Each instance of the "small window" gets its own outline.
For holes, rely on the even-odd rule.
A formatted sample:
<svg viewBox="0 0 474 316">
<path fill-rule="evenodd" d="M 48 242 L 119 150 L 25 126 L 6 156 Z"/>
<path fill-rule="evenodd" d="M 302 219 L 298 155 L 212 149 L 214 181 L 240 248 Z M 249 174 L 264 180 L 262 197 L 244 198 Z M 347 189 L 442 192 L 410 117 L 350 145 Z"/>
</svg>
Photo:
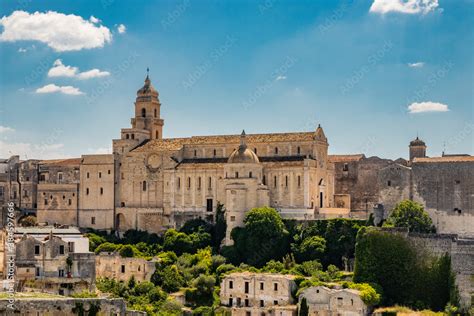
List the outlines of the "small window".
<svg viewBox="0 0 474 316">
<path fill-rule="evenodd" d="M 86 195 L 89 195 L 89 188 L 86 188 Z"/>
<path fill-rule="evenodd" d="M 346 163 L 344 163 L 343 167 L 343 171 L 348 171 L 348 164 Z"/>
<path fill-rule="evenodd" d="M 147 109 L 143 108 L 141 110 L 141 115 L 142 117 L 146 117 L 146 110 Z"/>
<path fill-rule="evenodd" d="M 125 207 L 125 202 L 121 202 L 121 207 Z"/>
<path fill-rule="evenodd" d="M 41 275 L 40 272 L 40 267 L 36 267 L 35 270 L 35 276 L 39 277 Z"/>
<path fill-rule="evenodd" d="M 248 294 L 249 292 L 249 282 L 245 282 L 245 294 Z"/>
<path fill-rule="evenodd" d="M 135 138 L 134 134 L 131 134 L 131 139 L 134 139 Z"/>
<path fill-rule="evenodd" d="M 155 138 L 158 139 L 159 139 L 159 132 L 157 131 L 155 131 Z"/>
<path fill-rule="evenodd" d="M 278 305 L 278 300 L 275 300 L 273 301 L 274 305 Z"/>
<path fill-rule="evenodd" d="M 274 176 L 274 186 L 276 189 L 277 185 L 277 176 Z"/>
<path fill-rule="evenodd" d="M 249 172 L 249 178 L 252 178 L 252 172 Z"/>
<path fill-rule="evenodd" d="M 249 299 L 245 299 L 244 302 L 245 307 L 249 307 Z"/>
<path fill-rule="evenodd" d="M 234 222 L 235 220 L 235 216 L 231 216 L 230 219 L 231 222 Z"/>
<path fill-rule="evenodd" d="M 121 265 L 121 273 L 125 273 L 125 265 Z"/>
<path fill-rule="evenodd" d="M 124 173 L 122 171 L 121 176 L 122 181 L 124 178 Z"/>
<path fill-rule="evenodd" d="M 276 155 L 277 153 L 278 155 L 278 147 L 275 147 L 274 151 Z"/>
<path fill-rule="evenodd" d="M 68 199 L 68 204 L 69 206 L 72 205 L 72 200 L 70 199 Z"/>
<path fill-rule="evenodd" d="M 264 300 L 260 300 L 260 307 L 264 307 Z"/>
<path fill-rule="evenodd" d="M 35 245 L 35 255 L 39 255 L 40 253 L 40 245 Z"/>
<path fill-rule="evenodd" d="M 100 171 L 98 174 L 99 179 L 100 177 L 101 179 L 102 174 Z"/>
<path fill-rule="evenodd" d="M 257 148 L 254 148 L 254 153 L 257 154 Z"/>
<path fill-rule="evenodd" d="M 228 306 L 232 306 L 233 304 L 233 298 L 229 298 L 229 301 Z"/>
<path fill-rule="evenodd" d="M 178 189 L 181 188 L 181 181 L 180 177 L 178 177 L 177 182 Z"/>
<path fill-rule="evenodd" d="M 250 311 L 246 311 L 246 316 L 251 316 L 251 312 Z"/>
<path fill-rule="evenodd" d="M 217 152 L 215 148 L 213 151 L 214 158 L 217 154 Z"/>
<path fill-rule="evenodd" d="M 72 242 L 68 242 L 68 251 L 72 253 L 73 252 L 75 251 L 74 244 L 76 243 Z"/>
<path fill-rule="evenodd" d="M 60 245 L 59 248 L 59 254 L 64 255 L 65 251 L 64 245 Z"/>
<path fill-rule="evenodd" d="M 104 190 L 101 186 L 100 191 L 100 195 L 103 195 L 104 191 Z"/>
<path fill-rule="evenodd" d="M 288 176 L 285 176 L 285 187 L 288 187 Z"/>
<path fill-rule="evenodd" d="M 63 201 L 65 199 L 65 195 L 63 195 L 62 197 Z"/>
<path fill-rule="evenodd" d="M 229 281 L 229 289 L 233 289 L 233 281 L 231 281 L 233 280 Z"/>
<path fill-rule="evenodd" d="M 58 272 L 58 276 L 60 277 L 64 277 L 65 276 L 64 271 L 64 269 L 59 269 Z"/>
<path fill-rule="evenodd" d="M 126 134 L 126 139 L 129 139 L 130 137 L 130 135 L 128 134 Z"/>
<path fill-rule="evenodd" d="M 109 168 L 108 172 L 109 176 L 111 174 L 111 170 Z"/>
<path fill-rule="evenodd" d="M 194 150 L 194 157 L 197 157 L 197 150 Z"/>
<path fill-rule="evenodd" d="M 297 154 L 300 155 L 301 153 L 301 149 L 298 145 L 297 150 Z"/>
<path fill-rule="evenodd" d="M 96 224 L 96 218 L 95 217 L 91 217 L 91 224 L 94 225 Z"/>
<path fill-rule="evenodd" d="M 264 282 L 260 282 L 260 290 L 262 290 L 263 292 L 264 288 Z"/>
<path fill-rule="evenodd" d="M 274 283 L 274 291 L 278 291 L 278 283 Z"/>
<path fill-rule="evenodd" d="M 239 173 L 237 172 L 235 172 L 235 178 L 239 178 Z"/>
<path fill-rule="evenodd" d="M 188 185 L 187 186 L 189 190 L 191 187 L 191 179 L 192 178 L 188 177 Z"/>
<path fill-rule="evenodd" d="M 48 205 L 48 200 L 46 198 L 44 201 L 44 205 Z"/>
<path fill-rule="evenodd" d="M 88 172 L 87 171 L 86 177 L 89 178 L 90 177 L 90 173 Z"/>
<path fill-rule="evenodd" d="M 391 181 L 389 181 L 391 180 L 387 181 L 387 186 L 391 186 Z"/>
<path fill-rule="evenodd" d="M 208 188 L 211 189 L 212 187 L 212 179 L 210 176 L 208 179 Z"/>
<path fill-rule="evenodd" d="M 147 190 L 147 182 L 145 181 L 143 181 L 142 186 L 142 190 L 145 191 Z"/>
<path fill-rule="evenodd" d="M 301 185 L 301 176 L 299 176 L 297 177 L 298 187 L 302 186 Z"/>
<path fill-rule="evenodd" d="M 201 188 L 201 177 L 198 177 L 198 190 L 202 189 Z"/>
<path fill-rule="evenodd" d="M 263 185 L 266 185 L 266 177 L 267 176 L 263 175 L 262 180 Z"/>
<path fill-rule="evenodd" d="M 157 109 L 154 109 L 154 116 L 156 119 L 157 115 Z"/>
</svg>

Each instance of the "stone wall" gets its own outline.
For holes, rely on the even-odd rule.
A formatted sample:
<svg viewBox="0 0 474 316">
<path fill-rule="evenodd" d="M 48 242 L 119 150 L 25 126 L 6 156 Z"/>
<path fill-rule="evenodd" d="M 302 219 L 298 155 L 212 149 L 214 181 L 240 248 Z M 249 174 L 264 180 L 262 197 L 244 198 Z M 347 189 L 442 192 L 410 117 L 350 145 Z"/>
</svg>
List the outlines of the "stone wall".
<svg viewBox="0 0 474 316">
<path fill-rule="evenodd" d="M 79 315 L 79 310 L 89 311 L 91 307 L 98 307 L 99 311 L 97 315 L 101 316 L 116 315 L 124 316 L 127 315 L 125 300 L 119 299 L 83 298 L 85 299 L 73 298 L 24 298 L 20 299 L 16 299 L 13 310 L 8 307 L 9 302 L 5 299 L 0 299 L 0 315 L 8 315 L 13 314 L 21 316 L 62 316 Z"/>
</svg>

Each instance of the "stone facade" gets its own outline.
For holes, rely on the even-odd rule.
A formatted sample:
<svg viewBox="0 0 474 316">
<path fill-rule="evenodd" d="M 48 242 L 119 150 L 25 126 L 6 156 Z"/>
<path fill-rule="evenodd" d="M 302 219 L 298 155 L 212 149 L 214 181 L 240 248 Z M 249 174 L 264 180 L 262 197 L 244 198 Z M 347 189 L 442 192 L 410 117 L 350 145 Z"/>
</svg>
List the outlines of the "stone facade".
<svg viewBox="0 0 474 316">
<path fill-rule="evenodd" d="M 107 278 L 127 282 L 133 276 L 137 282 L 150 281 L 151 278 L 156 268 L 156 260 L 148 260 L 141 258 L 123 258 L 116 252 L 112 253 L 102 252 L 96 255 L 96 278 Z"/>
<path fill-rule="evenodd" d="M 293 296 L 296 290 L 296 286 L 293 276 L 289 275 L 262 273 L 241 272 L 227 275 L 222 281 L 220 291 L 220 296 L 221 304 L 231 310 L 233 315 L 277 315 L 276 311 L 278 310 L 278 315 L 296 315 L 296 308 Z"/>
<path fill-rule="evenodd" d="M 95 255 L 89 251 L 88 237 L 83 237 L 79 230 L 72 228 L 62 228 L 45 227 L 41 228 L 35 227 L 33 228 L 18 228 L 15 232 L 16 257 L 15 259 L 17 287 L 17 291 L 41 290 L 48 293 L 65 295 L 86 290 L 95 290 Z M 0 249 L 0 255 L 5 258 L 5 244 L 1 244 Z"/>
<path fill-rule="evenodd" d="M 306 288 L 299 296 L 299 303 L 301 304 L 302 299 L 305 298 L 308 307 L 309 315 L 335 316 L 340 315 L 368 315 L 368 307 L 362 300 L 358 291 L 350 289 L 332 289 L 322 286 Z"/>
<path fill-rule="evenodd" d="M 106 316 L 113 315 L 120 316 L 133 315 L 133 313 L 128 313 L 126 309 L 126 305 L 124 300 L 120 298 L 109 299 L 101 298 L 59 298 L 23 298 L 15 300 L 14 310 L 10 310 L 8 300 L 4 299 L 0 300 L 0 315 L 8 315 L 12 314 L 22 316 L 62 316 L 79 315 L 81 310 L 86 313 L 93 309 L 100 309 L 97 313 L 98 316 Z"/>
<path fill-rule="evenodd" d="M 454 233 L 468 237 L 474 237 L 474 157 L 467 155 L 444 155 L 440 157 L 426 157 L 426 144 L 417 138 L 410 143 L 410 156 L 414 159 L 409 161 L 401 159 L 395 161 L 373 157 L 367 158 L 363 155 L 337 155 L 329 156 L 329 160 L 335 164 L 335 189 L 337 193 L 350 195 L 351 212 L 370 212 L 379 205 L 383 205 L 384 212 L 383 216 L 387 217 L 395 205 L 401 201 L 407 199 L 413 200 L 422 204 L 430 215 L 439 233 Z"/>
</svg>

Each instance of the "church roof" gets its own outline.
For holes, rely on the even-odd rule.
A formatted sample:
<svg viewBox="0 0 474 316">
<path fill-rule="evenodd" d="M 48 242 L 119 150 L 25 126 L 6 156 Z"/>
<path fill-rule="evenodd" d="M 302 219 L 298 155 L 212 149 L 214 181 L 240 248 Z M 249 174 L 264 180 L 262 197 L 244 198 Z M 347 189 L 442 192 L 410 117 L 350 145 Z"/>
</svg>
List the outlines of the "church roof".
<svg viewBox="0 0 474 316">
<path fill-rule="evenodd" d="M 171 138 L 159 140 L 151 140 L 142 146 L 135 148 L 134 152 L 178 150 L 185 145 L 201 145 L 224 144 L 234 144 L 239 143 L 241 135 L 214 135 L 210 136 L 196 136 L 185 138 Z M 315 136 L 315 132 L 296 132 L 294 133 L 281 133 L 259 134 L 250 134 L 246 135 L 246 141 L 251 144 L 260 143 L 285 142 L 296 142 L 313 141 Z"/>
</svg>

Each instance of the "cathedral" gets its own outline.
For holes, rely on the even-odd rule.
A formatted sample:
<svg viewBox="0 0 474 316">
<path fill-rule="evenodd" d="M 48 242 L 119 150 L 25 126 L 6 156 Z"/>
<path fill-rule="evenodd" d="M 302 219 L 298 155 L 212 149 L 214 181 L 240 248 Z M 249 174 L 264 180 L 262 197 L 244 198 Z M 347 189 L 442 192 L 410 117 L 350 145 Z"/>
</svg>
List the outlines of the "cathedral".
<svg viewBox="0 0 474 316">
<path fill-rule="evenodd" d="M 20 216 L 35 214 L 39 223 L 71 225 L 99 230 L 117 230 L 122 232 L 131 229 L 160 233 L 171 227 L 179 227 L 188 220 L 198 218 L 214 221 L 218 209 L 224 209 L 227 226 L 226 244 L 232 244 L 230 233 L 234 227 L 242 226 L 246 212 L 255 207 L 268 206 L 275 208 L 284 219 L 311 220 L 334 218 L 351 218 L 366 219 L 368 215 L 384 209 L 382 217 L 386 217 L 395 204 L 404 199 L 414 200 L 424 205 L 441 233 L 459 233 L 474 237 L 474 157 L 467 155 L 446 155 L 430 158 L 426 156 L 426 144 L 418 138 L 409 144 L 409 160 L 401 159 L 394 160 L 358 155 L 328 155 L 328 141 L 322 127 L 317 125 L 313 131 L 292 133 L 248 134 L 243 131 L 234 135 L 193 136 L 185 138 L 163 138 L 164 121 L 161 117 L 159 94 L 147 76 L 143 85 L 137 92 L 131 126 L 121 130 L 120 138 L 113 140 L 113 154 L 83 155 L 79 158 L 48 160 L 20 160 L 18 155 L 0 161 L 0 202 L 2 206 L 13 201 L 20 211 Z"/>
<path fill-rule="evenodd" d="M 334 207 L 334 170 L 328 162 L 328 142 L 323 130 L 319 125 L 313 132 L 296 133 L 254 134 L 246 135 L 244 131 L 239 135 L 195 136 L 187 138 L 162 138 L 164 121 L 160 116 L 159 94 L 147 76 L 143 87 L 136 92 L 135 115 L 131 120 L 131 128 L 121 129 L 121 138 L 113 141 L 113 153 L 115 162 L 115 226 L 121 230 L 136 228 L 156 231 L 164 228 L 177 226 L 192 218 L 202 218 L 212 221 L 218 205 L 225 207 L 229 233 L 234 226 L 242 226 L 246 211 L 258 206 L 270 206 L 279 210 L 285 217 L 298 219 L 313 218 L 315 210 Z"/>
</svg>

